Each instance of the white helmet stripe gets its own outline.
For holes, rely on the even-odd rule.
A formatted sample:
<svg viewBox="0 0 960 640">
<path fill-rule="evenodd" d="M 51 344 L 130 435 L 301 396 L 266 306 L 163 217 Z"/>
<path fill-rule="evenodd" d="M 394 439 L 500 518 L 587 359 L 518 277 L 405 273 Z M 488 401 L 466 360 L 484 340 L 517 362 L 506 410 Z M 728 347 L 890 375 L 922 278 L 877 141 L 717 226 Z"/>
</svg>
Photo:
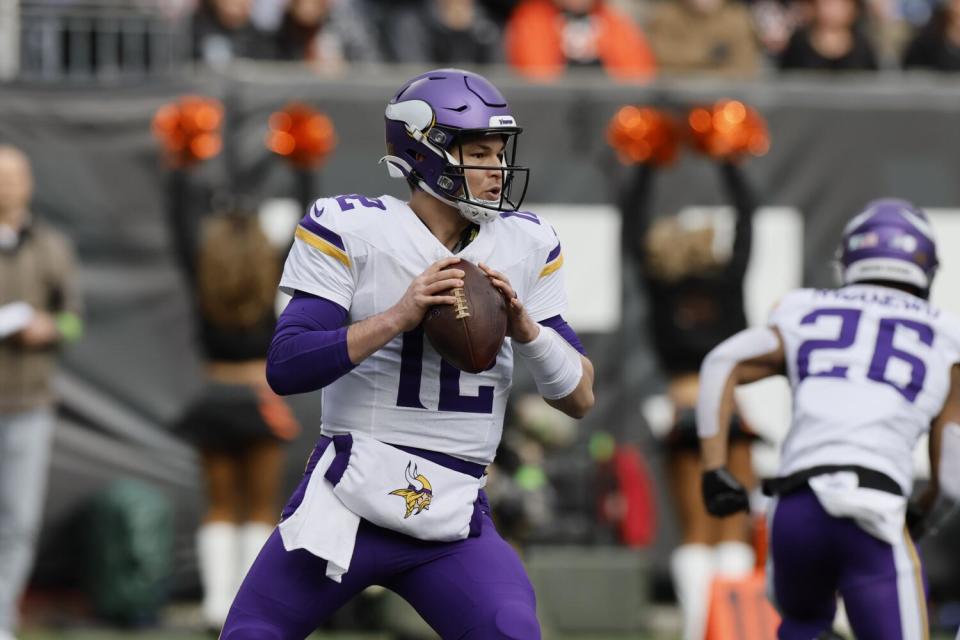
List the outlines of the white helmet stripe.
<svg viewBox="0 0 960 640">
<path fill-rule="evenodd" d="M 920 216 L 905 207 L 901 207 L 898 212 L 918 231 L 930 240 L 935 241 L 933 229 L 929 223 Z M 866 221 L 866 220 L 876 212 L 871 208 L 862 212 L 849 221 L 845 227 L 843 232 L 845 235 L 850 233 Z"/>
<path fill-rule="evenodd" d="M 922 218 L 911 211 L 907 210 L 903 211 L 905 217 L 914 227 L 931 241 L 935 241 L 933 230 L 927 221 Z"/>
<path fill-rule="evenodd" d="M 857 215 L 847 223 L 843 231 L 844 235 L 848 234 L 858 227 L 868 218 L 875 213 L 871 210 L 866 210 Z"/>
</svg>

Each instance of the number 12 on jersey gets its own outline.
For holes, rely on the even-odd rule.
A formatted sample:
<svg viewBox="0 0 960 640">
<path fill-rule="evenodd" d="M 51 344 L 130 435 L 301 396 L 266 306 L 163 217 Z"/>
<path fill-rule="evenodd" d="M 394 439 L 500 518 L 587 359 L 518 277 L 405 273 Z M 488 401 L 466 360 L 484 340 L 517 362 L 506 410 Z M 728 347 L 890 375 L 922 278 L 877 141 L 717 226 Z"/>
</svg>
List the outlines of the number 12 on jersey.
<svg viewBox="0 0 960 640">
<path fill-rule="evenodd" d="M 420 397 L 421 388 L 424 335 L 422 327 L 402 334 L 401 366 L 396 406 L 425 409 Z M 478 396 L 465 396 L 460 394 L 460 377 L 462 372 L 441 358 L 438 410 L 443 411 L 489 414 L 493 413 L 494 395 L 494 387 L 485 385 L 478 387 Z"/>
<path fill-rule="evenodd" d="M 926 374 L 926 365 L 920 357 L 896 347 L 892 344 L 899 326 L 911 331 L 920 343 L 931 346 L 934 338 L 934 331 L 929 325 L 915 320 L 903 318 L 884 318 L 879 321 L 878 335 L 867 373 L 867 378 L 893 387 L 909 401 L 913 403 L 922 388 Z M 847 378 L 848 367 L 837 365 L 828 370 L 810 374 L 809 367 L 811 355 L 818 350 L 842 350 L 850 348 L 855 342 L 862 314 L 861 310 L 848 308 L 822 308 L 807 314 L 801 321 L 802 325 L 816 324 L 823 317 L 838 317 L 840 321 L 839 336 L 834 339 L 813 339 L 802 342 L 797 352 L 798 364 L 798 383 L 808 377 L 826 377 Z M 898 360 L 910 367 L 910 382 L 905 386 L 900 386 L 885 375 L 890 360 Z"/>
</svg>

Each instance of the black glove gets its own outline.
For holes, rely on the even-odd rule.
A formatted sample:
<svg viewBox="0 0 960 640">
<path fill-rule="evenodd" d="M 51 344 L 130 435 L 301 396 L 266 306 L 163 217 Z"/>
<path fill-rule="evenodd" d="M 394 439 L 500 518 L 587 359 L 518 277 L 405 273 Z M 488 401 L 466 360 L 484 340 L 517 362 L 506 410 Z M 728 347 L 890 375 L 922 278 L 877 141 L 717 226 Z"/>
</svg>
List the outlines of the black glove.
<svg viewBox="0 0 960 640">
<path fill-rule="evenodd" d="M 732 515 L 740 511 L 749 511 L 749 500 L 746 490 L 732 475 L 724 466 L 713 470 L 705 471 L 702 475 L 702 495 L 707 510 L 712 516 L 723 517 Z"/>
<path fill-rule="evenodd" d="M 917 500 L 912 500 L 908 502 L 906 513 L 906 525 L 912 539 L 915 541 L 919 540 L 927 531 L 927 517 L 929 513 Z"/>
</svg>

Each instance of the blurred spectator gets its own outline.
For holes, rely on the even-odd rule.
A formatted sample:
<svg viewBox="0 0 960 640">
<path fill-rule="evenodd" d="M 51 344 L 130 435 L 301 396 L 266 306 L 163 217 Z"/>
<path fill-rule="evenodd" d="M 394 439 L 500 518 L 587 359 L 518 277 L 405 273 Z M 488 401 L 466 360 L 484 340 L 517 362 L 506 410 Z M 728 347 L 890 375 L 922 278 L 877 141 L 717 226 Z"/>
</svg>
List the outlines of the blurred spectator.
<svg viewBox="0 0 960 640">
<path fill-rule="evenodd" d="M 907 69 L 920 68 L 942 71 L 960 71 L 960 0 L 944 0 L 943 4 L 939 7 L 930 20 L 916 35 L 907 47 L 903 61 L 903 67 Z"/>
<path fill-rule="evenodd" d="M 797 27 L 807 23 L 812 19 L 811 2 L 807 0 L 794 1 L 774 0 L 756 0 L 750 4 L 755 29 L 762 48 L 772 62 L 777 62 L 789 42 L 791 36 Z"/>
<path fill-rule="evenodd" d="M 404 63 L 436 63 L 444 65 L 477 64 L 489 64 L 503 61 L 501 36 L 499 27 L 488 15 L 482 4 L 472 0 L 426 0 L 416 5 L 400 5 L 394 12 L 385 29 L 392 61 Z"/>
<path fill-rule="evenodd" d="M 266 35 L 255 28 L 251 21 L 252 0 L 201 0 L 193 19 L 193 58 L 216 68 L 221 68 L 238 58 L 265 58 L 270 56 L 270 44 Z"/>
<path fill-rule="evenodd" d="M 647 25 L 651 7 L 651 3 L 646 0 L 606 0 L 610 5 L 625 14 L 631 17 L 636 24 L 643 25 Z"/>
<path fill-rule="evenodd" d="M 661 73 L 693 73 L 748 77 L 756 74 L 760 67 L 760 52 L 749 9 L 738 0 L 660 0 L 653 12 L 649 25 L 649 36 L 656 58 L 657 66 Z"/>
<path fill-rule="evenodd" d="M 601 67 L 611 76 L 620 79 L 650 79 L 655 73 L 654 57 L 641 31 L 628 17 L 612 8 L 603 0 L 522 0 L 509 20 L 506 33 L 506 49 L 509 62 L 521 73 L 531 78 L 550 79 L 559 76 L 567 67 Z"/>
<path fill-rule="evenodd" d="M 559 451 L 572 447 L 577 435 L 576 421 L 550 407 L 538 394 L 528 393 L 515 396 L 508 404 L 503 435 L 493 464 L 488 467 L 489 476 L 486 489 L 495 522 L 501 535 L 518 549 L 533 541 L 564 540 L 565 527 L 558 523 L 559 509 L 571 506 L 562 504 L 548 466 Z M 568 476 L 576 471 L 565 467 L 559 475 Z"/>
<path fill-rule="evenodd" d="M 284 458 L 280 443 L 293 438 L 300 429 L 286 403 L 268 388 L 265 376 L 265 359 L 276 322 L 274 303 L 282 259 L 259 226 L 258 218 L 234 203 L 201 223 L 188 213 L 186 204 L 175 199 L 171 214 L 178 253 L 194 290 L 199 333 L 207 365 L 207 383 L 181 419 L 177 429 L 200 447 L 208 508 L 197 534 L 198 561 L 204 594 L 203 619 L 211 629 L 220 630 L 241 580 L 277 521 L 279 491 Z"/>
<path fill-rule="evenodd" d="M 256 28 L 263 32 L 270 34 L 274 33 L 279 27 L 284 13 L 289 3 L 289 0 L 252 0 L 252 4 L 250 14 L 250 21 Z"/>
<path fill-rule="evenodd" d="M 780 68 L 784 70 L 802 69 L 836 71 L 877 70 L 879 65 L 873 46 L 866 34 L 864 23 L 863 0 L 811 0 L 813 12 L 811 22 L 794 32 L 779 61 Z"/>
<path fill-rule="evenodd" d="M 519 2 L 519 0 L 481 0 L 481 1 L 490 17 L 501 27 L 506 23 L 513 11 Z"/>
<path fill-rule="evenodd" d="M 723 340 L 746 327 L 743 293 L 743 282 L 752 246 L 752 220 L 757 202 L 739 167 L 728 159 L 721 159 L 717 168 L 736 215 L 733 232 L 724 243 L 721 228 L 711 219 L 689 219 L 676 215 L 653 218 L 651 207 L 656 168 L 651 164 L 638 165 L 620 200 L 629 247 L 635 252 L 651 310 L 651 339 L 661 368 L 669 378 L 668 397 L 647 399 L 643 408 L 652 432 L 661 437 L 666 456 L 669 488 L 682 533 L 680 543 L 672 552 L 670 563 L 675 591 L 683 613 L 684 640 L 703 639 L 710 585 L 715 573 L 728 578 L 743 577 L 754 569 L 754 553 L 750 542 L 750 522 L 746 513 L 722 520 L 708 516 L 700 494 L 701 470 L 695 414 L 699 385 L 699 366 L 709 351 Z M 754 486 L 750 452 L 751 433 L 741 418 L 735 416 L 731 423 L 729 448 L 730 470 L 746 487 Z"/>
<path fill-rule="evenodd" d="M 30 572 L 45 497 L 47 473 L 54 426 L 52 380 L 58 344 L 78 338 L 81 332 L 79 284 L 73 251 L 68 240 L 56 231 L 32 219 L 28 208 L 33 188 L 31 168 L 25 154 L 12 146 L 0 145 L 0 640 L 11 640 L 18 623 L 18 601 Z"/>
<path fill-rule="evenodd" d="M 880 68 L 900 68 L 903 53 L 913 34 L 913 25 L 926 24 L 932 12 L 928 2 L 939 0 L 864 0 L 865 29 L 868 37 L 873 46 Z"/>
<path fill-rule="evenodd" d="M 327 71 L 337 71 L 350 62 L 374 62 L 380 59 L 375 37 L 366 21 L 366 16 L 349 0 L 290 0 L 275 38 L 278 58 L 285 60 L 305 60 Z"/>
</svg>

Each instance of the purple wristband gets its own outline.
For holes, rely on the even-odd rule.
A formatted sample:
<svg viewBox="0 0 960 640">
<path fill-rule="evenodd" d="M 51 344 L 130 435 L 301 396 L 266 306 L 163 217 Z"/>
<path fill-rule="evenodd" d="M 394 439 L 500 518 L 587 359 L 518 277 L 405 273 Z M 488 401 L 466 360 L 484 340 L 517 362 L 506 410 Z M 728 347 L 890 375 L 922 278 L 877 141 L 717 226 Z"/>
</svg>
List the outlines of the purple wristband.
<svg viewBox="0 0 960 640">
<path fill-rule="evenodd" d="M 552 328 L 559 334 L 577 351 L 586 357 L 586 353 L 579 338 L 575 332 L 564 319 L 559 314 L 539 322 L 539 324 Z"/>
</svg>

